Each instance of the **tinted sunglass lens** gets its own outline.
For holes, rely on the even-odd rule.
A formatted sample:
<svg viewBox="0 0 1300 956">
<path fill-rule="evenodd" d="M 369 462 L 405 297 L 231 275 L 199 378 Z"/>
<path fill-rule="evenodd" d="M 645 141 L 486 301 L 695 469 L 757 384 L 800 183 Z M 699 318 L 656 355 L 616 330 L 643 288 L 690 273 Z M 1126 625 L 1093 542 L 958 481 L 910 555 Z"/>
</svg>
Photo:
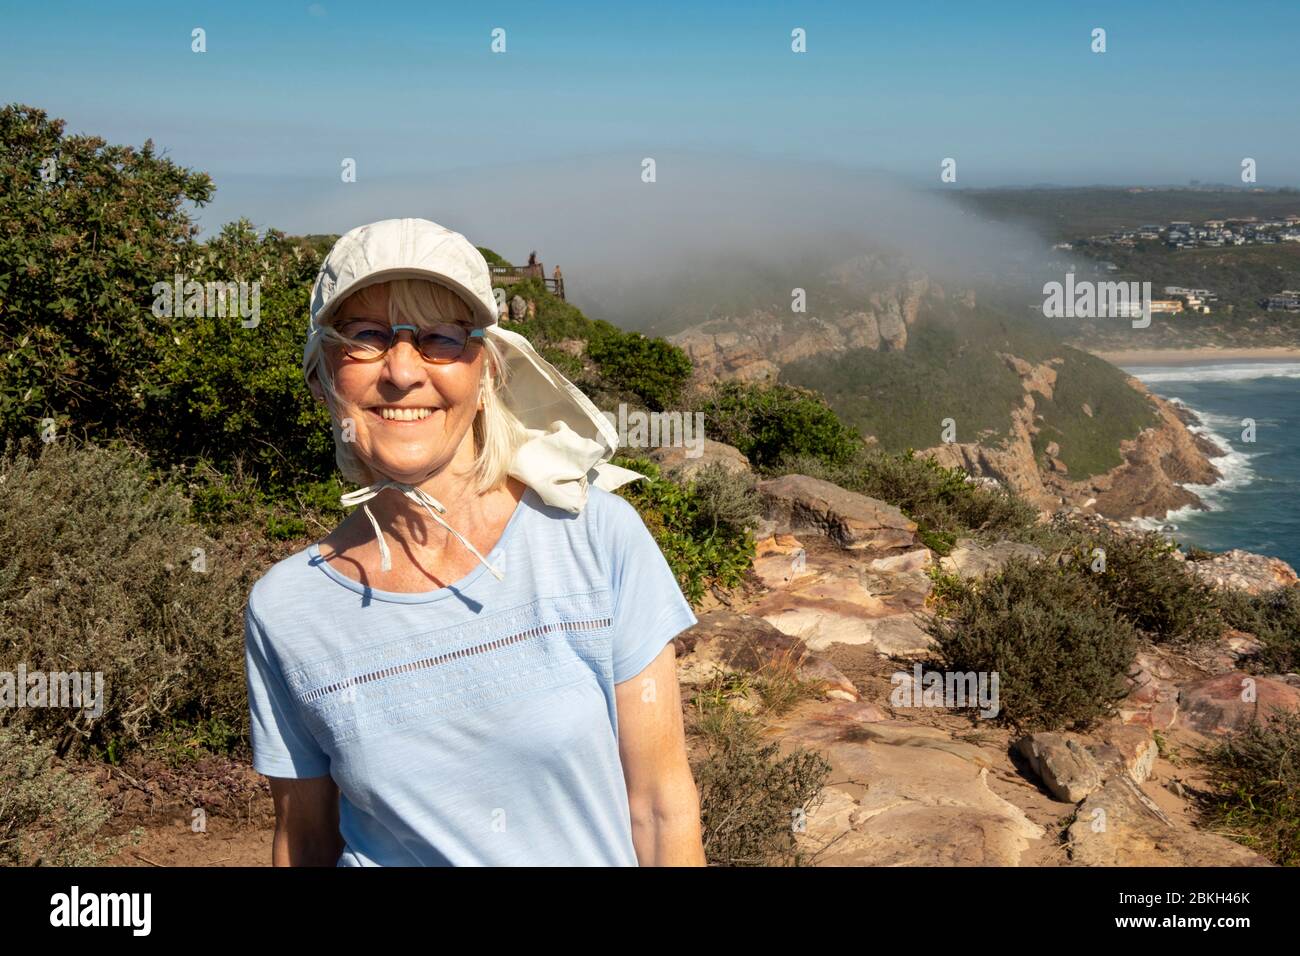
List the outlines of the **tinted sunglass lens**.
<svg viewBox="0 0 1300 956">
<path fill-rule="evenodd" d="M 468 332 L 464 327 L 457 325 L 440 325 L 433 329 L 424 331 L 421 336 L 421 351 L 429 359 L 433 361 L 447 362 L 455 360 L 464 350 L 468 337 Z"/>
</svg>

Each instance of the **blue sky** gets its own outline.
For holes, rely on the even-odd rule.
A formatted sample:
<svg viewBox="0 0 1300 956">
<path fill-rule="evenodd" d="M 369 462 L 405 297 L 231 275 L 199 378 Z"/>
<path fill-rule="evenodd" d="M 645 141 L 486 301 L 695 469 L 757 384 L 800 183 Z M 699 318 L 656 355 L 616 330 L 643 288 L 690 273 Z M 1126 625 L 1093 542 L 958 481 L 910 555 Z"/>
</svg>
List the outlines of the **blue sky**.
<svg viewBox="0 0 1300 956">
<path fill-rule="evenodd" d="M 879 171 L 916 184 L 937 186 L 940 160 L 957 159 L 958 185 L 1234 182 L 1246 155 L 1257 160 L 1260 186 L 1300 185 L 1300 143 L 1295 76 L 1300 4 L 1292 2 L 988 3 L 637 4 L 535 3 L 530 4 L 338 3 L 16 3 L 4 0 L 0 79 L 3 101 L 33 104 L 67 120 L 70 129 L 137 145 L 149 136 L 177 162 L 212 173 L 220 190 L 204 226 L 243 214 L 296 232 L 316 227 L 304 210 L 319 189 L 336 189 L 342 157 L 356 159 L 359 180 L 370 183 L 511 164 L 502 177 L 527 177 L 528 164 L 553 165 L 576 155 L 639 158 L 680 149 L 783 158 Z M 790 52 L 792 28 L 807 29 L 807 54 Z M 192 28 L 207 30 L 207 53 L 190 52 Z M 507 53 L 490 52 L 491 30 L 505 28 Z M 1091 53 L 1091 30 L 1107 30 L 1107 52 Z"/>
</svg>

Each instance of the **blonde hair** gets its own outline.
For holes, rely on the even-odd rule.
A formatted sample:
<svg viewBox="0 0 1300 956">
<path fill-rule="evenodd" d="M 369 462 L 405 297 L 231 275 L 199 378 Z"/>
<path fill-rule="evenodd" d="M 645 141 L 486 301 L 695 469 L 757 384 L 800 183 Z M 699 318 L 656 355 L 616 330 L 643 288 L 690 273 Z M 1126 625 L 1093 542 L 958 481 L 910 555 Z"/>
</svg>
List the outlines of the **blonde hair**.
<svg viewBox="0 0 1300 956">
<path fill-rule="evenodd" d="M 527 438 L 524 426 L 502 401 L 501 392 L 508 374 L 508 367 L 500 348 L 489 334 L 481 339 L 485 354 L 479 392 L 483 407 L 477 411 L 472 426 L 476 455 L 472 475 L 476 492 L 481 494 L 492 490 L 504 482 L 516 450 Z M 356 304 L 365 304 L 373 300 L 381 284 L 389 287 L 388 319 L 391 324 L 411 324 L 421 329 L 447 322 L 475 325 L 473 311 L 460 295 L 433 280 L 405 278 L 368 286 L 348 297 Z M 336 463 L 345 480 L 357 484 L 368 484 L 376 479 L 356 454 L 352 442 L 343 440 L 342 421 L 343 401 L 337 392 L 321 340 L 340 341 L 332 326 L 340 311 L 336 309 L 332 317 L 323 324 L 323 332 L 308 363 L 308 381 L 314 375 L 321 381 L 331 415 Z"/>
</svg>

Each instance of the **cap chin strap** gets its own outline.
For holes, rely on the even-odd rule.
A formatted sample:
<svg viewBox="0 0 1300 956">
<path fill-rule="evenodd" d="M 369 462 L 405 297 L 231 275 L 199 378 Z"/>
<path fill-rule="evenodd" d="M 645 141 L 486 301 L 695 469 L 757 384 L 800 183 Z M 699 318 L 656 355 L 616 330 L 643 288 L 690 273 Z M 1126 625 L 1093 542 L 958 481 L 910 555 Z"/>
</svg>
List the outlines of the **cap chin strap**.
<svg viewBox="0 0 1300 956">
<path fill-rule="evenodd" d="M 379 494 L 384 488 L 393 487 L 399 489 L 404 495 L 423 507 L 435 521 L 460 541 L 494 576 L 498 581 L 503 580 L 503 573 L 489 563 L 467 539 L 440 517 L 446 510 L 442 504 L 418 486 L 391 480 L 384 480 L 355 491 L 341 495 L 340 502 L 346 508 L 360 503 L 378 539 L 381 556 L 381 571 L 391 570 L 391 555 L 381 528 L 366 502 Z"/>
</svg>

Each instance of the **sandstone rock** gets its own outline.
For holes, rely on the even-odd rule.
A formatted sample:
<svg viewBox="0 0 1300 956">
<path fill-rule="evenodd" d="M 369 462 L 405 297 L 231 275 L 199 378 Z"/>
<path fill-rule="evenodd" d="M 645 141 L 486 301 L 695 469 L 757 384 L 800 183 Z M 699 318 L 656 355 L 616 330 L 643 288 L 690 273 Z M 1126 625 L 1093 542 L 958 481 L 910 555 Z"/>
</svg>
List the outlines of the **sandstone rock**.
<svg viewBox="0 0 1300 956">
<path fill-rule="evenodd" d="M 1274 707 L 1293 712 L 1300 711 L 1300 689 L 1281 681 L 1235 671 L 1182 685 L 1179 697 L 1180 710 L 1179 721 L 1185 726 L 1205 734 L 1218 735 L 1243 731 L 1256 722 L 1266 724 Z"/>
<path fill-rule="evenodd" d="M 869 562 L 867 566 L 870 571 L 885 574 L 924 570 L 932 565 L 932 554 L 928 549 L 922 548 L 898 555 L 875 559 Z"/>
<path fill-rule="evenodd" d="M 1254 595 L 1279 588 L 1297 585 L 1296 571 L 1287 563 L 1279 559 L 1234 549 L 1205 560 L 1188 561 L 1187 566 L 1203 580 L 1217 587 L 1239 590 Z"/>
<path fill-rule="evenodd" d="M 805 547 L 794 535 L 782 534 L 759 538 L 756 542 L 752 570 L 765 587 L 771 589 L 783 588 L 800 579 L 813 576 L 816 572 L 809 567 Z"/>
<path fill-rule="evenodd" d="M 1047 788 L 1059 800 L 1076 803 L 1101 786 L 1103 779 L 1102 769 L 1087 748 L 1073 739 L 1054 733 L 1036 733 L 1020 739 L 1015 746 Z"/>
<path fill-rule="evenodd" d="M 758 483 L 758 492 L 764 501 L 766 517 L 776 521 L 778 526 L 795 533 L 808 532 L 826 535 L 845 548 L 885 550 L 912 546 L 917 526 L 894 507 L 877 500 L 841 488 L 829 482 L 803 475 L 786 475 L 779 478 Z"/>
<path fill-rule="evenodd" d="M 826 696 L 855 702 L 859 696 L 852 682 L 827 661 L 810 652 L 806 646 L 758 618 L 721 609 L 705 612 L 699 616 L 699 623 L 676 637 L 679 658 L 678 679 L 685 684 L 706 684 L 719 673 L 759 672 L 766 668 L 790 667 L 800 680 L 823 684 Z"/>
<path fill-rule="evenodd" d="M 793 582 L 788 588 L 770 593 L 751 608 L 751 613 L 762 618 L 785 634 L 802 639 L 811 650 L 820 651 L 832 643 L 871 644 L 871 635 L 866 626 L 867 622 L 894 612 L 882 599 L 871 594 L 863 587 L 852 569 L 836 569 Z"/>
<path fill-rule="evenodd" d="M 1174 824 L 1127 774 L 1118 774 L 1080 803 L 1075 821 L 1067 831 L 1070 858 L 1075 864 L 1095 866 L 1270 866 L 1269 861 L 1243 846 L 1210 832 Z"/>
<path fill-rule="evenodd" d="M 648 451 L 648 457 L 666 471 L 676 471 L 683 480 L 691 480 L 700 469 L 713 463 L 720 463 L 728 472 L 741 475 L 748 474 L 752 471 L 748 459 L 734 446 L 704 438 L 702 443 L 693 448 L 682 446 L 660 446 Z"/>
<path fill-rule="evenodd" d="M 1124 773 L 1139 784 L 1150 778 L 1158 755 L 1158 746 L 1150 731 L 1146 728 L 1126 725 L 1110 725 L 1101 734 L 1101 742 L 1089 746 L 1089 750 L 1107 780 L 1116 773 Z"/>
<path fill-rule="evenodd" d="M 863 622 L 866 640 L 879 654 L 892 657 L 914 658 L 925 657 L 933 651 L 936 643 L 933 637 L 921 627 L 913 613 L 906 612 Z"/>
<path fill-rule="evenodd" d="M 942 570 L 966 580 L 984 577 L 998 572 L 1014 557 L 1023 557 L 1035 560 L 1043 558 L 1043 551 L 1035 546 L 1008 541 L 1003 541 L 987 545 L 980 544 L 972 539 L 959 539 L 952 551 L 939 562 Z"/>
<path fill-rule="evenodd" d="M 946 732 L 896 721 L 864 722 L 842 714 L 835 717 L 776 724 L 767 732 L 781 740 L 782 748 L 811 747 L 823 753 L 832 766 L 831 784 L 823 792 L 823 801 L 808 814 L 805 832 L 795 834 L 799 846 L 808 853 L 819 853 L 815 863 L 828 866 L 1017 865 L 1029 841 L 1045 837 L 1045 831 L 1026 817 L 1024 812 L 992 792 L 987 781 L 993 758 L 975 746 L 952 740 Z"/>
</svg>

